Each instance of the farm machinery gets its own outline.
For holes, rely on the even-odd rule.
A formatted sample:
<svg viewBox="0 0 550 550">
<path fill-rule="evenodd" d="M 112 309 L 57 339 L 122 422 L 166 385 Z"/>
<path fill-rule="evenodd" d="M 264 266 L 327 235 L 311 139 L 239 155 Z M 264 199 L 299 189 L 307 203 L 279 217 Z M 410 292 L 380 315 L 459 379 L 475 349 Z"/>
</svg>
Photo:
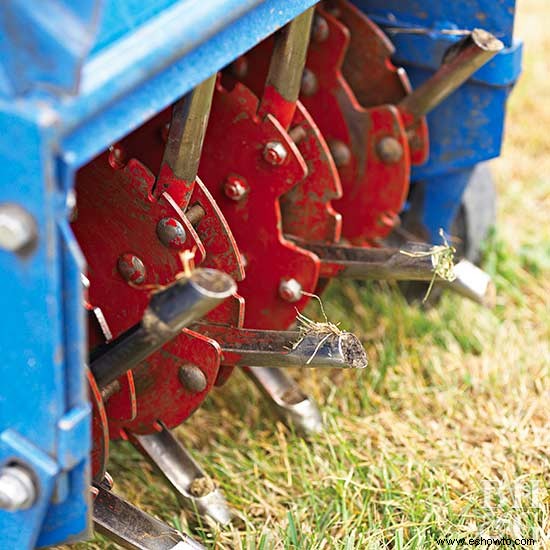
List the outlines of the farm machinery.
<svg viewBox="0 0 550 550">
<path fill-rule="evenodd" d="M 0 271 L 5 319 L 0 336 L 5 384 L 0 396 L 0 540 L 4 548 L 32 548 L 84 540 L 94 527 L 124 547 L 144 549 L 201 548 L 200 544 L 116 495 L 108 470 L 109 450 L 119 440 L 128 441 L 153 464 L 190 515 L 208 524 L 228 524 L 233 516 L 224 496 L 171 430 L 190 418 L 211 391 L 230 381 L 235 368 L 241 368 L 269 402 L 275 416 L 307 437 L 324 429 L 319 407 L 285 371 L 285 367 L 363 369 L 369 363 L 359 338 L 324 319 L 315 322 L 304 315 L 304 308 L 340 279 L 401 281 L 411 297 L 436 278 L 442 286 L 487 306 L 493 300 L 491 278 L 475 265 L 480 243 L 494 219 L 494 194 L 484 162 L 500 153 L 506 99 L 520 72 L 521 44 L 512 40 L 515 0 L 468 0 L 457 4 L 408 0 L 333 0 L 317 3 L 307 0 L 157 0 L 145 3 L 132 0 L 48 0 L 38 3 L 11 0 L 1 6 L 0 97 L 1 106 Z M 445 236 L 456 237 L 459 261 L 453 266 Z"/>
</svg>

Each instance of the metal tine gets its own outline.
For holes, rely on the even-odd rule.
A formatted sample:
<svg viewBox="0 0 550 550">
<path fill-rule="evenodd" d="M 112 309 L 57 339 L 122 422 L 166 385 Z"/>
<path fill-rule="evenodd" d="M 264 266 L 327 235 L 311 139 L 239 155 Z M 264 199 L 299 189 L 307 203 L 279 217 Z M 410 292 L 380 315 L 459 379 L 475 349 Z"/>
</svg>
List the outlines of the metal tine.
<svg viewBox="0 0 550 550">
<path fill-rule="evenodd" d="M 190 92 L 174 104 L 172 111 L 172 117 L 160 169 L 155 185 L 154 192 L 157 197 L 167 190 L 170 185 L 172 178 L 176 178 L 179 184 L 183 183 L 187 184 L 186 196 L 180 207 L 184 208 L 188 205 L 197 173 L 204 139 L 207 127 L 216 79 L 216 73 L 197 86 Z"/>
<path fill-rule="evenodd" d="M 297 383 L 282 370 L 271 367 L 257 367 L 245 368 L 245 372 L 262 393 L 276 414 L 285 425 L 293 427 L 299 435 L 306 438 L 321 433 L 324 427 L 320 411 L 314 400 L 303 392 Z"/>
<path fill-rule="evenodd" d="M 159 431 L 151 434 L 141 435 L 129 433 L 129 439 L 139 452 L 153 464 L 174 491 L 180 503 L 190 514 L 210 523 L 226 525 L 231 522 L 233 515 L 227 504 L 226 499 L 211 479 L 207 476 L 185 448 L 166 426 L 159 422 L 158 425 Z"/>
<path fill-rule="evenodd" d="M 135 550 L 205 550 L 204 546 L 187 535 L 180 532 L 144 512 L 113 493 L 99 483 L 91 488 L 94 496 L 93 511 L 93 518 L 95 529 L 102 534 L 108 537 L 124 548 Z"/>
<path fill-rule="evenodd" d="M 461 295 L 479 304 L 489 308 L 494 308 L 496 301 L 496 287 L 490 275 L 469 261 L 462 258 L 454 267 L 454 272 L 457 278 L 453 281 L 440 281 L 446 287 Z"/>
<path fill-rule="evenodd" d="M 362 280 L 384 280 L 429 281 L 433 278 L 435 265 L 431 244 L 407 242 L 400 248 L 366 248 L 341 245 L 331 245 L 304 243 L 300 242 L 300 246 L 313 252 L 321 259 L 321 277 L 332 277 Z"/>
<path fill-rule="evenodd" d="M 265 86 L 258 112 L 265 114 L 269 113 L 276 117 L 284 128 L 288 128 L 294 115 L 295 105 L 299 97 L 301 82 L 306 60 L 314 11 L 314 7 L 311 7 L 290 22 L 275 35 L 275 41 Z"/>
<path fill-rule="evenodd" d="M 496 288 L 490 275 L 466 259 L 460 259 L 453 267 L 454 274 L 457 278 L 453 281 L 447 281 L 439 278 L 435 281 L 437 285 L 442 285 L 460 295 L 486 307 L 493 308 L 496 302 Z M 402 228 L 397 228 L 387 239 L 387 243 L 393 246 L 402 246 L 406 248 L 409 240 L 415 236 Z"/>
<path fill-rule="evenodd" d="M 402 100 L 399 105 L 400 109 L 412 118 L 407 125 L 413 125 L 418 119 L 427 114 L 436 107 L 480 68 L 490 60 L 500 51 L 504 48 L 503 43 L 490 33 L 481 29 L 474 29 L 471 33 L 450 47 L 444 56 L 442 64 L 435 74 Z"/>
<path fill-rule="evenodd" d="M 131 369 L 176 336 L 184 328 L 195 322 L 222 302 L 236 291 L 236 284 L 230 276 L 218 270 L 200 268 L 193 271 L 189 278 L 179 280 L 168 287 L 153 294 L 141 322 L 109 344 L 101 348 L 92 359 L 90 367 L 100 389 L 115 381 L 121 374 Z"/>
<path fill-rule="evenodd" d="M 202 333 L 216 340 L 222 349 L 225 365 L 256 367 L 348 368 L 361 369 L 367 367 L 368 361 L 364 349 L 358 338 L 352 333 L 341 331 L 334 325 L 310 322 L 310 326 L 304 327 L 304 331 L 281 331 L 245 329 L 216 325 L 199 324 L 194 327 Z"/>
</svg>

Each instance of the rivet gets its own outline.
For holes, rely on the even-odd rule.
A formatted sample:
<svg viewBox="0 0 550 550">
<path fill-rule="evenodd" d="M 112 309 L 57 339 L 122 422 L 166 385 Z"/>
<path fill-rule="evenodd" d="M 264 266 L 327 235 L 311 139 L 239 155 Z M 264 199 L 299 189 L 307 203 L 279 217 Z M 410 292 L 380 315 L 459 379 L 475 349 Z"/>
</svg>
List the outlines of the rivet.
<svg viewBox="0 0 550 550">
<path fill-rule="evenodd" d="M 186 233 L 184 227 L 177 219 L 171 217 L 167 217 L 160 220 L 157 225 L 156 231 L 159 239 L 165 247 L 176 248 L 180 248 L 186 242 Z"/>
<path fill-rule="evenodd" d="M 307 96 L 312 96 L 317 92 L 318 88 L 318 83 L 317 78 L 314 72 L 307 68 L 305 68 L 302 75 L 301 82 L 300 91 L 302 95 Z"/>
<path fill-rule="evenodd" d="M 350 163 L 351 157 L 351 153 L 349 148 L 346 144 L 339 140 L 329 140 L 328 144 L 332 156 L 337 167 L 341 167 L 346 165 Z"/>
<path fill-rule="evenodd" d="M 208 383 L 205 375 L 201 369 L 195 365 L 189 364 L 180 367 L 178 376 L 180 381 L 184 388 L 193 393 L 198 393 L 204 391 L 206 388 Z"/>
<path fill-rule="evenodd" d="M 393 137 L 390 136 L 386 136 L 379 141 L 376 148 L 377 153 L 381 160 L 385 163 L 396 163 L 402 158 L 403 154 L 403 148 L 399 141 Z"/>
<path fill-rule="evenodd" d="M 316 14 L 314 18 L 312 27 L 311 36 L 314 41 L 318 43 L 323 42 L 329 37 L 330 30 L 326 19 L 321 16 Z"/>
<path fill-rule="evenodd" d="M 117 263 L 117 267 L 120 274 L 128 283 L 140 284 L 144 282 L 146 277 L 146 269 L 141 259 L 133 254 L 127 253 L 120 256 Z"/>
<path fill-rule="evenodd" d="M 109 154 L 108 161 L 111 167 L 117 170 L 121 169 L 125 167 L 127 161 L 125 151 L 120 145 L 116 144 L 109 147 Z"/>
</svg>

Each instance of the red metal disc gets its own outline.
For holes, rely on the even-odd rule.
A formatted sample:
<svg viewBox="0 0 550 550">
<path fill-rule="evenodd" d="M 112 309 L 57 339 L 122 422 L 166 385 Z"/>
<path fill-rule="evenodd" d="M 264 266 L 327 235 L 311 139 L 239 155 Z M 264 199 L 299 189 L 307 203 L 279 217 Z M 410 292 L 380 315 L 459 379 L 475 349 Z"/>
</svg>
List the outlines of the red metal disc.
<svg viewBox="0 0 550 550">
<path fill-rule="evenodd" d="M 92 447 L 91 458 L 92 478 L 96 481 L 100 481 L 104 478 L 108 455 L 109 445 L 109 431 L 107 418 L 100 391 L 91 372 L 87 370 L 87 376 L 89 388 L 89 394 L 92 407 Z"/>
<path fill-rule="evenodd" d="M 239 286 L 239 292 L 246 300 L 245 326 L 256 328 L 285 329 L 295 320 L 296 310 L 304 307 L 309 298 L 303 295 L 295 302 L 286 301 L 278 294 L 281 281 L 293 279 L 298 282 L 302 290 L 311 293 L 316 287 L 320 265 L 316 256 L 295 246 L 283 238 L 279 197 L 293 188 L 307 174 L 307 167 L 296 146 L 277 121 L 270 114 L 261 119 L 257 115 L 259 99 L 242 84 L 234 82 L 230 90 L 218 83 L 214 95 L 209 125 L 205 138 L 199 171 L 230 226 L 245 260 L 246 278 Z M 223 191 L 228 178 L 239 179 L 248 190 L 237 202 Z M 281 151 L 282 161 L 268 154 L 272 145 L 275 152 Z"/>
<path fill-rule="evenodd" d="M 389 105 L 366 109 L 361 106 L 343 76 L 341 69 L 349 44 L 349 31 L 334 17 L 318 7 L 318 13 L 328 24 L 328 33 L 323 41 L 311 40 L 306 66 L 316 80 L 316 87 L 301 95 L 301 99 L 319 127 L 328 143 L 338 168 L 344 193 L 342 199 L 335 201 L 334 206 L 343 216 L 342 236 L 355 244 L 367 244 L 385 236 L 390 232 L 407 196 L 410 172 L 410 158 L 406 133 L 396 107 Z M 379 141 L 384 138 L 392 138 L 401 150 L 401 156 L 392 162 L 384 162 L 379 155 Z"/>
<path fill-rule="evenodd" d="M 203 183 L 198 178 L 187 201 L 190 208 L 200 206 L 198 224 L 194 227 L 180 206 L 184 192 L 180 193 L 175 182 L 157 200 L 152 193 L 155 180 L 153 173 L 134 157 L 140 153 L 152 163 L 162 157 L 163 143 L 159 137 L 158 120 L 154 120 L 138 130 L 130 139 L 117 146 L 117 162 L 113 164 L 113 151 L 104 153 L 79 172 L 77 179 L 77 218 L 72 225 L 88 262 L 89 295 L 94 307 L 100 307 L 114 338 L 140 321 L 153 289 L 172 282 L 184 268 L 180 255 L 183 250 L 195 250 L 195 263 L 227 271 L 239 280 L 243 275 L 242 262 L 229 228 Z M 127 430 L 154 431 L 154 423 L 161 419 L 169 428 L 182 422 L 198 407 L 217 378 L 221 354 L 219 347 L 214 341 L 190 331 L 184 331 L 178 338 L 167 344 L 136 369 L 135 386 L 129 373 L 119 379 L 120 388 L 110 397 L 106 405 L 111 427 L 111 438 L 121 437 Z M 200 391 L 185 391 L 177 375 L 180 367 L 191 363 L 200 369 L 205 379 L 205 389 Z M 242 322 L 243 299 L 236 296 L 210 315 L 219 322 Z M 101 342 L 98 331 L 94 331 L 93 348 Z M 129 266 L 130 272 L 120 269 L 120 257 Z M 158 233 L 161 222 L 167 233 Z M 170 117 L 167 111 L 162 117 Z M 179 227 L 179 233 L 172 230 Z"/>
<path fill-rule="evenodd" d="M 348 0 L 335 0 L 332 4 L 331 14 L 339 20 L 349 30 L 350 40 L 342 66 L 342 73 L 358 101 L 365 108 L 389 104 L 398 106 L 401 100 L 413 90 L 404 69 L 395 67 L 390 59 L 396 51 L 391 42 L 379 27 Z M 407 133 L 412 165 L 420 165 L 427 161 L 429 153 L 428 126 L 424 116 L 413 128 L 409 128 Z"/>
</svg>

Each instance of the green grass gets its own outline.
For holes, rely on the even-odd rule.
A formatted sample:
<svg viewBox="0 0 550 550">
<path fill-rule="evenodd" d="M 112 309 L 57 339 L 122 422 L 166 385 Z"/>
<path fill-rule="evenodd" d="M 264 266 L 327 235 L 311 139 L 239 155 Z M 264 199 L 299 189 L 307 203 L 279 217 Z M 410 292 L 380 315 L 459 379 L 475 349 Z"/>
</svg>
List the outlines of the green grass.
<svg viewBox="0 0 550 550">
<path fill-rule="evenodd" d="M 322 406 L 327 431 L 308 444 L 275 421 L 256 391 L 239 372 L 176 432 L 215 479 L 243 520 L 235 527 L 217 532 L 199 531 L 197 536 L 216 548 L 279 549 L 361 549 L 366 548 L 437 549 L 436 539 L 446 537 L 504 536 L 536 538 L 540 549 L 550 547 L 549 493 L 550 483 L 550 169 L 550 91 L 549 34 L 545 25 L 550 13 L 548 0 L 520 0 L 518 31 L 526 40 L 525 73 L 510 102 L 506 145 L 502 157 L 493 164 L 499 190 L 498 232 L 492 235 L 485 249 L 485 267 L 493 276 L 498 289 L 498 304 L 492 312 L 448 294 L 436 310 L 408 306 L 392 285 L 333 285 L 325 301 L 330 320 L 354 331 L 364 340 L 371 366 L 361 373 L 316 371 L 300 375 L 303 386 Z M 123 444 L 114 446 L 110 470 L 116 481 L 115 489 L 143 509 L 186 531 L 187 525 L 172 494 L 137 453 Z M 98 537 L 80 548 L 111 548 L 110 543 Z"/>
</svg>

